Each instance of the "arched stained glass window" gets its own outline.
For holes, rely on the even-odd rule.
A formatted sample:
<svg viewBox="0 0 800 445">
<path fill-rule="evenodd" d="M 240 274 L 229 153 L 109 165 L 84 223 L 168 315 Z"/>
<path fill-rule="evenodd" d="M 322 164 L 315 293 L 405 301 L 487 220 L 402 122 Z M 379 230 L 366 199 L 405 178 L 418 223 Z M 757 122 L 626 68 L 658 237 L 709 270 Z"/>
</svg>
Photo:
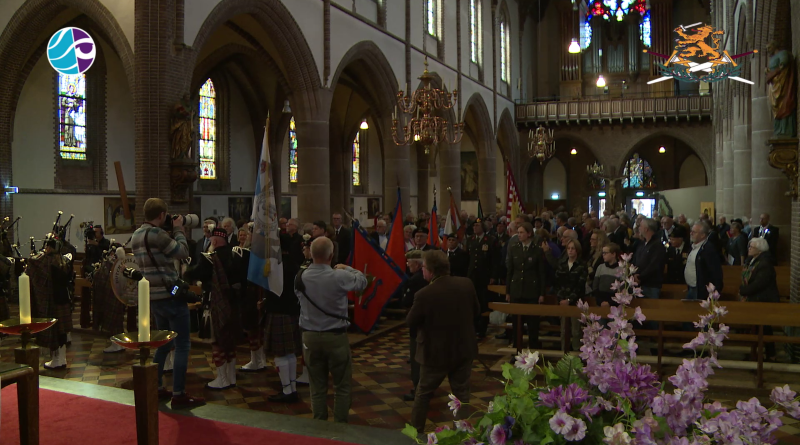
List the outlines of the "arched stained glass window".
<svg viewBox="0 0 800 445">
<path fill-rule="evenodd" d="M 426 30 L 428 34 L 434 37 L 438 37 L 438 0 L 425 0 L 426 10 Z"/>
<path fill-rule="evenodd" d="M 643 44 L 647 47 L 651 47 L 652 40 L 651 39 L 651 26 L 650 11 L 647 11 L 644 15 L 641 23 L 640 24 L 640 38 Z"/>
<path fill-rule="evenodd" d="M 200 90 L 199 109 L 199 131 L 200 135 L 199 146 L 200 172 L 200 178 L 208 180 L 216 179 L 215 151 L 216 149 L 216 95 L 214 86 L 210 77 L 203 85 Z"/>
<path fill-rule="evenodd" d="M 637 152 L 626 164 L 623 173 L 626 177 L 622 182 L 623 188 L 652 188 L 656 187 L 655 181 L 653 177 L 653 171 L 649 163 L 639 157 Z"/>
<path fill-rule="evenodd" d="M 297 176 L 298 172 L 297 153 L 297 140 L 295 122 L 293 116 L 290 121 L 289 132 L 289 178 L 291 183 L 297 183 L 298 181 Z"/>
<path fill-rule="evenodd" d="M 477 64 L 479 61 L 479 50 L 480 28 L 480 0 L 469 0 L 469 14 L 470 36 L 470 58 L 472 62 Z"/>
<path fill-rule="evenodd" d="M 58 86 L 59 142 L 59 154 L 62 159 L 81 160 L 86 160 L 86 74 L 70 75 L 58 74 Z"/>
<path fill-rule="evenodd" d="M 500 23 L 500 60 L 501 80 L 505 82 L 509 82 L 509 53 L 508 55 L 509 47 L 509 32 L 505 16 L 502 16 Z"/>
<path fill-rule="evenodd" d="M 353 170 L 352 184 L 355 186 L 360 186 L 361 184 L 360 160 L 361 156 L 360 149 L 360 131 L 356 133 L 355 138 L 353 142 L 352 151 L 352 172 Z"/>
<path fill-rule="evenodd" d="M 650 11 L 646 0 L 587 0 L 581 6 L 581 11 L 585 11 L 584 22 L 580 30 L 581 46 L 583 50 L 590 46 L 592 37 L 591 20 L 595 17 L 601 17 L 605 20 L 612 21 L 623 21 L 628 14 L 637 13 L 642 17 L 640 24 L 640 38 L 645 46 L 651 47 L 651 32 Z"/>
</svg>

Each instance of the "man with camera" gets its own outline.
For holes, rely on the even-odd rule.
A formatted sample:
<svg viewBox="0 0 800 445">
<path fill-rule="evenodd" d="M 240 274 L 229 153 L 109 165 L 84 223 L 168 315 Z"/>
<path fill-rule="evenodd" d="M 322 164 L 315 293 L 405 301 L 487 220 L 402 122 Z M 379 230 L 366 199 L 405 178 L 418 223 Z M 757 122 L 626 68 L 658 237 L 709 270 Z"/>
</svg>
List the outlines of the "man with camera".
<svg viewBox="0 0 800 445">
<path fill-rule="evenodd" d="M 103 256 L 103 252 L 110 249 L 111 244 L 109 239 L 104 238 L 104 231 L 101 225 L 89 225 L 85 230 L 86 243 L 85 250 L 84 271 L 86 272 L 89 267 L 91 267 L 90 273 L 93 270 L 94 264 L 100 262 Z"/>
<path fill-rule="evenodd" d="M 185 217 L 168 215 L 166 202 L 158 198 L 149 198 L 144 205 L 145 223 L 133 233 L 131 244 L 135 259 L 141 272 L 150 283 L 151 314 L 155 319 L 157 329 L 174 331 L 178 334 L 175 339 L 157 349 L 153 361 L 158 364 L 159 398 L 172 398 L 172 409 L 189 408 L 205 404 L 205 400 L 199 397 L 191 396 L 185 392 L 185 383 L 190 345 L 190 317 L 186 299 L 173 294 L 172 290 L 183 288 L 175 261 L 188 258 L 190 254 L 184 231 Z M 175 353 L 173 377 L 173 392 L 168 391 L 163 385 L 163 376 L 165 359 L 175 343 Z M 197 219 L 195 215 L 192 222 L 196 224 Z"/>
<path fill-rule="evenodd" d="M 298 274 L 295 280 L 295 288 L 301 307 L 299 324 L 302 331 L 302 337 L 304 360 L 309 371 L 312 409 L 314 419 L 327 420 L 328 416 L 327 400 L 328 376 L 329 372 L 333 377 L 334 393 L 334 421 L 342 423 L 347 423 L 351 400 L 350 394 L 352 370 L 350 348 L 347 335 L 348 319 L 348 292 L 364 290 L 367 286 L 366 276 L 361 272 L 348 266 L 341 264 L 332 269 L 331 263 L 334 258 L 334 246 L 332 241 L 322 235 L 311 243 L 310 252 L 314 263 Z"/>
</svg>

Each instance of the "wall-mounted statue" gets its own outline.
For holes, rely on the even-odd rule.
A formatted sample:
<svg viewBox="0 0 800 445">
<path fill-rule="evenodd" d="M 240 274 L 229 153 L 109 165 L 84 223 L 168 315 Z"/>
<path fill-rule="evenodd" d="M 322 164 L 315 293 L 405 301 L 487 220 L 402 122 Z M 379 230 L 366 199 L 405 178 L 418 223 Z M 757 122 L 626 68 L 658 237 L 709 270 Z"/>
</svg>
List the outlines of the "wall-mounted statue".
<svg viewBox="0 0 800 445">
<path fill-rule="evenodd" d="M 766 48 L 770 58 L 766 70 L 766 78 L 768 93 L 773 112 L 774 124 L 773 139 L 792 138 L 797 137 L 796 124 L 796 70 L 792 54 L 783 48 L 776 42 L 770 42 Z"/>
<path fill-rule="evenodd" d="M 194 109 L 191 103 L 189 96 L 185 95 L 181 102 L 175 105 L 171 117 L 170 127 L 171 135 L 171 159 L 175 160 L 180 159 L 192 159 L 193 135 Z"/>
</svg>

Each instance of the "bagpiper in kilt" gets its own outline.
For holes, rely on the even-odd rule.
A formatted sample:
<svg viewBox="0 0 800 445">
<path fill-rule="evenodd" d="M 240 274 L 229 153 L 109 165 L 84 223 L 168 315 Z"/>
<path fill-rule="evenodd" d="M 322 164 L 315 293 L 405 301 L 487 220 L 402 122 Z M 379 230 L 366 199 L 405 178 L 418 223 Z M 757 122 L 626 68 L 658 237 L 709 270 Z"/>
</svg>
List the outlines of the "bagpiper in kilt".
<svg viewBox="0 0 800 445">
<path fill-rule="evenodd" d="M 92 284 L 94 300 L 92 329 L 106 335 L 113 335 L 124 332 L 124 317 L 126 306 L 115 295 L 112 287 L 111 278 L 111 273 L 114 262 L 115 256 L 109 255 L 104 258 L 100 263 L 98 268 L 93 272 Z"/>
<path fill-rule="evenodd" d="M 54 326 L 37 334 L 37 345 L 51 349 L 51 361 L 45 363 L 44 367 L 48 369 L 66 368 L 66 354 L 67 334 L 72 331 L 71 294 L 69 287 L 70 277 L 73 272 L 70 259 L 59 253 L 59 244 L 55 239 L 47 240 L 45 250 L 27 260 L 27 272 L 30 277 L 32 300 L 32 314 L 34 318 L 54 318 L 58 320 Z"/>
</svg>

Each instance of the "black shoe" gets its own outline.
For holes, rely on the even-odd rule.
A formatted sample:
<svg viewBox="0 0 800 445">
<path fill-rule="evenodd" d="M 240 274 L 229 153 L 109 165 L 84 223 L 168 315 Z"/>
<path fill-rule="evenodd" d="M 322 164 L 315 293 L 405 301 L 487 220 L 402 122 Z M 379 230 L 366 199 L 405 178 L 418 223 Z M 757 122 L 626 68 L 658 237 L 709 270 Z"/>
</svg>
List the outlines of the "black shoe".
<svg viewBox="0 0 800 445">
<path fill-rule="evenodd" d="M 508 333 L 505 333 L 497 335 L 496 334 L 495 338 L 498 339 L 502 340 L 509 339 L 509 337 Z"/>
<path fill-rule="evenodd" d="M 299 400 L 297 391 L 290 394 L 285 394 L 281 392 L 281 393 L 269 396 L 268 399 L 269 402 L 280 403 L 297 403 Z"/>
<path fill-rule="evenodd" d="M 403 399 L 404 401 L 411 402 L 415 400 L 415 392 L 411 392 L 403 395 Z"/>
</svg>

